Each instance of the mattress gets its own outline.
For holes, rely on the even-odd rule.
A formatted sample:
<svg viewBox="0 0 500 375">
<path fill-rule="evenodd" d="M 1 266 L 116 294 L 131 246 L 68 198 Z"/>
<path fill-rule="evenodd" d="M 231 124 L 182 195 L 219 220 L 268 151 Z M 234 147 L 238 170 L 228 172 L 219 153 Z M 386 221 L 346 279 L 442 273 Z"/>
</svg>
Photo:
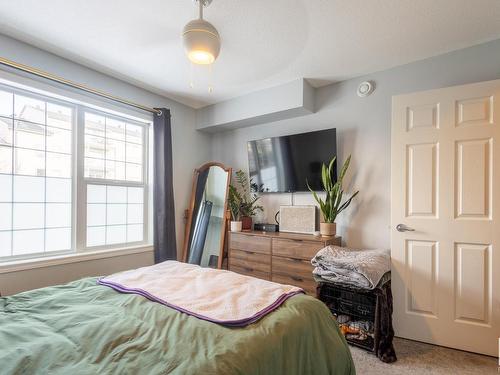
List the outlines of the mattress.
<svg viewBox="0 0 500 375">
<path fill-rule="evenodd" d="M 0 374 L 213 374 L 355 374 L 353 362 L 345 340 L 325 305 L 312 297 L 300 294 L 290 298 L 279 308 L 257 322 L 242 328 L 230 328 L 193 317 L 135 294 L 124 294 L 97 284 L 97 278 L 87 278 L 67 284 L 40 289 L 0 298 Z"/>
</svg>

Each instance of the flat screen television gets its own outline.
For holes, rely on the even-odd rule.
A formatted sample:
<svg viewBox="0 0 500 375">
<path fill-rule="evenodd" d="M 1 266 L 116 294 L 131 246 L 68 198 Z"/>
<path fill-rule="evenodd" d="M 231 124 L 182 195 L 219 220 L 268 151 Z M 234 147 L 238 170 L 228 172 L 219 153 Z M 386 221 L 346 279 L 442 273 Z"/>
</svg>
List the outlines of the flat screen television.
<svg viewBox="0 0 500 375">
<path fill-rule="evenodd" d="M 337 152 L 336 143 L 336 128 L 318 131 L 249 141 L 247 145 L 249 164 L 249 175 L 262 192 L 299 192 L 308 191 L 307 181 L 313 190 L 321 190 L 321 163 L 328 163 Z M 336 180 L 337 172 L 335 167 L 334 176 Z"/>
</svg>

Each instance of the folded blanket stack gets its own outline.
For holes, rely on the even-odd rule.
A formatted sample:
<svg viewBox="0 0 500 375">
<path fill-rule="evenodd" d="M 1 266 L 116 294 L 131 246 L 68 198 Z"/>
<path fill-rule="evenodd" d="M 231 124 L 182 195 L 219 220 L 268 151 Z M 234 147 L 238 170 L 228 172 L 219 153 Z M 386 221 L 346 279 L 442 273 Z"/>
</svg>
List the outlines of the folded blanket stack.
<svg viewBox="0 0 500 375">
<path fill-rule="evenodd" d="M 390 250 L 358 250 L 329 245 L 318 252 L 311 262 L 314 267 L 313 274 L 319 276 L 325 280 L 364 289 L 374 289 L 382 278 L 390 269 Z"/>
</svg>

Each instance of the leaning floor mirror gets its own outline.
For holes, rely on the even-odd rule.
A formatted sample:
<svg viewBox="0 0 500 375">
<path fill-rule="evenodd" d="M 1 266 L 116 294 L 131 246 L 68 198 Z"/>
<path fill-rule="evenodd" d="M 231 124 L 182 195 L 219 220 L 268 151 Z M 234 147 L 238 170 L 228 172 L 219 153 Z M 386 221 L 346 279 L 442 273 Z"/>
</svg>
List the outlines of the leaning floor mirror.
<svg viewBox="0 0 500 375">
<path fill-rule="evenodd" d="M 222 268 L 227 221 L 226 217 L 228 193 L 231 174 L 231 169 L 218 162 L 209 162 L 194 170 L 193 185 L 190 206 L 187 211 L 186 229 L 183 253 L 183 260 L 188 263 L 197 264 L 203 267 Z"/>
</svg>

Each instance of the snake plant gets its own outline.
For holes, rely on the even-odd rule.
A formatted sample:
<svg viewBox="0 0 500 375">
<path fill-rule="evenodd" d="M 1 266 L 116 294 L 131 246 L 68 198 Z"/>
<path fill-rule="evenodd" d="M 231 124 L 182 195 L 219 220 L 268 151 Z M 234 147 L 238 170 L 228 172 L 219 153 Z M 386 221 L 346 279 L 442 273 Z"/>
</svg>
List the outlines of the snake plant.
<svg viewBox="0 0 500 375">
<path fill-rule="evenodd" d="M 326 163 L 322 165 L 322 183 L 323 189 L 326 194 L 325 199 L 320 198 L 316 192 L 311 189 L 308 182 L 307 183 L 308 188 L 312 193 L 314 198 L 318 204 L 323 215 L 324 221 L 326 223 L 334 223 L 338 214 L 347 208 L 350 204 L 352 200 L 359 192 L 358 190 L 342 203 L 344 192 L 342 188 L 342 182 L 350 163 L 351 157 L 350 155 L 341 168 L 337 181 L 333 181 L 333 174 L 336 157 L 333 157 L 327 167 Z"/>
</svg>

